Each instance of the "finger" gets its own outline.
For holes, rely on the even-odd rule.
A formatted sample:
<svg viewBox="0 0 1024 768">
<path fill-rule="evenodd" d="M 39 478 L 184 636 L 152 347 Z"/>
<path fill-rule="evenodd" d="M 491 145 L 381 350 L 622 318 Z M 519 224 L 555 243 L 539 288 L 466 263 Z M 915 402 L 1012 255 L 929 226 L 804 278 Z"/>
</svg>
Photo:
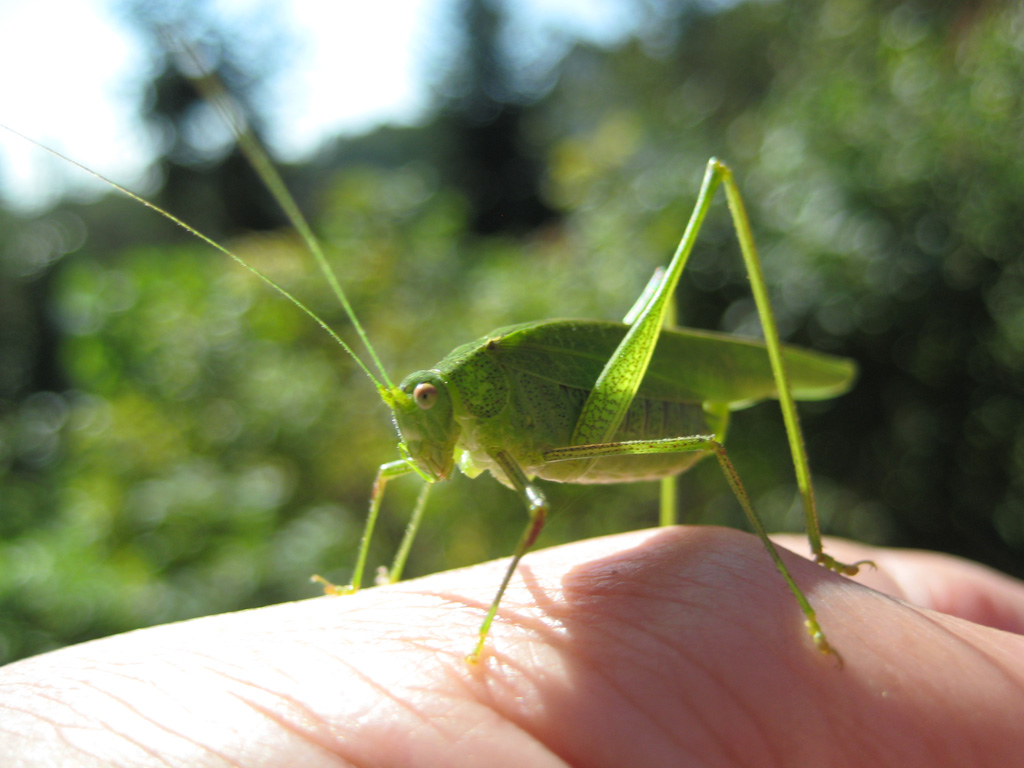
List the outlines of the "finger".
<svg viewBox="0 0 1024 768">
<path fill-rule="evenodd" d="M 504 564 L 498 562 L 340 598 L 325 598 L 146 630 L 38 657 L 0 670 L 0 718 L 8 738 L 15 733 L 39 747 L 72 749 L 131 764 L 215 764 L 214 759 L 239 765 L 543 765 L 787 764 L 878 765 L 1009 764 L 1017 756 L 1022 706 L 1021 638 L 904 605 L 787 553 L 785 557 L 847 663 L 842 669 L 815 649 L 801 624 L 800 612 L 756 539 L 734 530 L 678 528 L 603 538 L 531 554 L 515 576 L 479 666 L 464 662 Z"/>
</svg>

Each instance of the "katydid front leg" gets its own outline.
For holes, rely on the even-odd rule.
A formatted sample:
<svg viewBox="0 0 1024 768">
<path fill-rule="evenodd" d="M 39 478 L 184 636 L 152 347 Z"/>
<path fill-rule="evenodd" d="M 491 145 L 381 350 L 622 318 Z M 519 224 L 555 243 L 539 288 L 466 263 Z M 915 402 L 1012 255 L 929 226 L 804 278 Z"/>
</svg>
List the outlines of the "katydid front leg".
<svg viewBox="0 0 1024 768">
<path fill-rule="evenodd" d="M 506 572 L 479 630 L 477 643 L 466 659 L 471 663 L 477 663 L 504 593 L 522 557 L 531 549 L 546 520 L 549 505 L 542 492 L 530 482 L 514 459 L 505 451 L 497 451 L 493 456 L 527 507 L 529 521 L 518 543 Z M 365 524 L 351 583 L 343 587 L 335 585 L 318 575 L 312 576 L 313 580 L 323 585 L 326 593 L 336 595 L 352 594 L 360 589 L 369 549 L 387 482 L 393 478 L 409 474 L 415 471 L 415 465 L 404 459 L 380 466 L 373 487 L 369 513 Z M 382 581 L 393 583 L 399 581 L 412 541 L 415 537 L 426 503 L 431 483 L 427 481 L 419 494 L 414 511 L 406 530 L 392 566 Z"/>
<path fill-rule="evenodd" d="M 378 517 L 387 482 L 391 479 L 416 472 L 416 465 L 407 459 L 403 459 L 381 465 L 373 485 L 368 516 L 364 528 L 350 584 L 345 586 L 338 586 L 317 575 L 312 576 L 313 581 L 322 584 L 327 594 L 340 595 L 353 594 L 361 588 L 370 544 Z M 418 530 L 432 483 L 427 481 L 420 491 L 413 513 L 391 567 L 377 578 L 377 583 L 395 583 L 399 581 L 413 540 Z"/>
</svg>

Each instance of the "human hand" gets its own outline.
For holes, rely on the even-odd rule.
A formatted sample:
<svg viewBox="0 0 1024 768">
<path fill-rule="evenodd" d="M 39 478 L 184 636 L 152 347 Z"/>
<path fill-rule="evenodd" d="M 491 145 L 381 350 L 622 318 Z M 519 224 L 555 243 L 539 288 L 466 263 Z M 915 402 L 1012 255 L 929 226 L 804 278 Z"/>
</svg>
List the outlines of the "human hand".
<svg viewBox="0 0 1024 768">
<path fill-rule="evenodd" d="M 0 668 L 0 753 L 6 766 L 581 766 L 752 765 L 881 766 L 1019 765 L 1024 721 L 1024 584 L 955 558 L 828 541 L 828 551 L 843 561 L 873 559 L 879 571 L 867 570 L 859 580 L 915 606 L 865 587 L 788 553 L 783 554 L 846 666 L 816 650 L 803 626 L 800 611 L 757 539 L 737 530 L 705 527 L 658 529 L 589 540 L 533 553 L 524 560 L 505 597 L 480 664 L 465 662 L 505 562 L 486 564 L 342 597 L 326 597 L 146 629 L 49 653 Z M 807 547 L 798 537 L 778 537 L 785 544 Z"/>
</svg>

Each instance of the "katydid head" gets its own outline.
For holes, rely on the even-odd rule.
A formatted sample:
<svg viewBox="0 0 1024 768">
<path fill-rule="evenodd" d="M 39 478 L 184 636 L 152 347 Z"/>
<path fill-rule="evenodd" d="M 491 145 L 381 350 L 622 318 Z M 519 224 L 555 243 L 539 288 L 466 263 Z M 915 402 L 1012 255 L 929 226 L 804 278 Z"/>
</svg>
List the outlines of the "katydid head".
<svg viewBox="0 0 1024 768">
<path fill-rule="evenodd" d="M 403 455 L 412 462 L 420 473 L 430 480 L 443 480 L 449 476 L 454 466 L 454 455 L 459 429 L 454 419 L 451 397 L 447 385 L 436 371 L 421 371 L 409 375 L 398 387 L 381 389 L 382 396 L 393 412 L 394 420 L 400 436 Z"/>
</svg>

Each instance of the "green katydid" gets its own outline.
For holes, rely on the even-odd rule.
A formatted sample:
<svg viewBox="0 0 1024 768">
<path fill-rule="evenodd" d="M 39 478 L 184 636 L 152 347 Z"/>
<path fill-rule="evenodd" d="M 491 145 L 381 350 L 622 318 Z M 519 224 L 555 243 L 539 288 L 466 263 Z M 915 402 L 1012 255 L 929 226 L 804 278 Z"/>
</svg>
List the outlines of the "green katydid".
<svg viewBox="0 0 1024 768">
<path fill-rule="evenodd" d="M 399 459 L 380 466 L 350 586 L 337 587 L 318 578 L 332 594 L 350 593 L 360 589 L 370 541 L 388 480 L 415 472 L 426 482 L 387 579 L 397 582 L 421 518 L 431 484 L 448 478 L 456 465 L 471 478 L 487 470 L 521 497 L 529 519 L 481 626 L 469 660 L 479 659 L 499 604 L 520 560 L 534 544 L 547 516 L 547 502 L 535 479 L 580 483 L 625 482 L 669 477 L 682 472 L 707 453 L 714 453 L 737 499 L 800 606 L 813 641 L 822 652 L 835 653 L 819 625 L 814 610 L 771 543 L 722 444 L 730 411 L 773 396 L 780 401 L 815 561 L 834 571 L 854 575 L 860 564 L 841 564 L 823 552 L 805 448 L 793 399 L 822 399 L 840 394 L 850 386 L 856 373 L 852 361 L 781 345 L 742 200 L 729 167 L 714 159 L 709 162 L 693 213 L 669 267 L 654 278 L 621 323 L 581 320 L 550 320 L 502 328 L 457 349 L 431 369 L 413 374 L 394 387 L 317 244 L 269 160 L 249 133 L 229 114 L 244 150 L 301 233 L 352 322 L 381 377 L 302 303 L 235 255 L 170 214 L 106 179 L 110 184 L 167 217 L 256 273 L 323 326 L 367 374 L 393 413 L 399 436 Z M 670 301 L 716 189 L 723 185 L 764 331 L 764 343 L 702 331 L 663 328 Z M 212 101 L 225 104 L 213 83 Z"/>
<path fill-rule="evenodd" d="M 550 320 L 502 328 L 457 349 L 431 369 L 411 374 L 397 387 L 378 383 L 379 394 L 395 415 L 401 459 L 380 467 L 351 585 L 343 588 L 324 583 L 330 593 L 349 593 L 359 590 L 371 537 L 387 481 L 413 471 L 427 481 L 388 579 L 398 580 L 431 484 L 448 478 L 456 465 L 471 478 L 487 470 L 521 497 L 530 517 L 482 624 L 470 660 L 478 660 L 507 584 L 544 525 L 548 505 L 535 479 L 579 483 L 619 482 L 657 479 L 683 472 L 705 453 L 714 453 L 735 495 L 803 611 L 812 638 L 821 651 L 834 653 L 817 621 L 815 613 L 769 539 L 722 444 L 731 410 L 771 396 L 780 399 L 815 560 L 835 571 L 854 575 L 860 564 L 843 565 L 823 552 L 805 448 L 793 399 L 819 399 L 837 395 L 849 387 L 856 373 L 852 361 L 781 346 L 743 204 L 729 168 L 713 158 L 709 163 L 690 223 L 666 272 L 657 275 L 621 323 L 580 320 Z M 765 344 L 707 332 L 663 328 L 667 308 L 717 186 L 724 186 L 765 334 Z"/>
</svg>

